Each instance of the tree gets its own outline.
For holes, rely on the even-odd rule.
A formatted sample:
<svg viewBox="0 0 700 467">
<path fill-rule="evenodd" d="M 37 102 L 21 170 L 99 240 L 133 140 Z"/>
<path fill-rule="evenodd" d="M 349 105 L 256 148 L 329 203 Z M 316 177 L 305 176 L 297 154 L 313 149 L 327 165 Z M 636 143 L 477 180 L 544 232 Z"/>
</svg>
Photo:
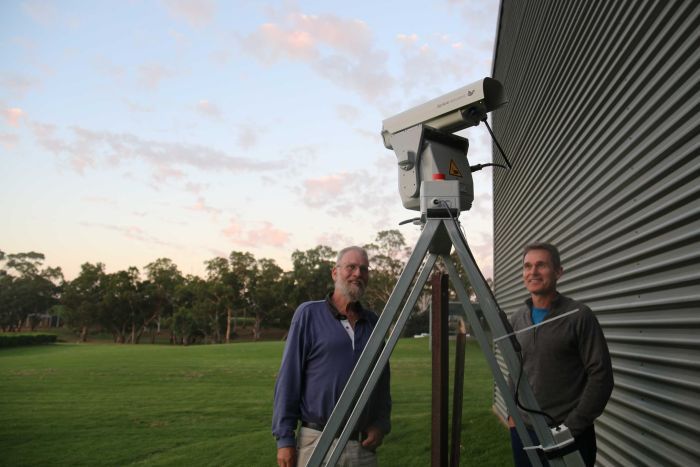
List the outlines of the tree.
<svg viewBox="0 0 700 467">
<path fill-rule="evenodd" d="M 254 339 L 257 340 L 260 338 L 261 326 L 264 319 L 276 313 L 276 311 L 281 312 L 288 310 L 283 300 L 283 270 L 271 259 L 264 258 L 258 261 L 255 269 L 256 275 L 253 280 L 250 289 L 251 308 L 255 315 L 255 322 L 253 331 Z"/>
<path fill-rule="evenodd" d="M 218 257 L 206 262 L 207 280 L 211 293 L 216 305 L 217 309 L 223 312 L 226 316 L 224 338 L 225 342 L 230 342 L 231 338 L 236 336 L 237 332 L 235 318 L 235 313 L 238 308 L 242 306 L 241 290 L 243 289 L 243 282 L 232 269 L 227 259 L 222 257 Z"/>
<path fill-rule="evenodd" d="M 66 284 L 62 300 L 66 308 L 64 318 L 67 324 L 79 333 L 81 343 L 86 341 L 88 331 L 91 326 L 99 322 L 99 310 L 106 276 L 103 263 L 84 263 L 81 267 L 81 271 L 75 279 Z"/>
<path fill-rule="evenodd" d="M 378 313 L 382 312 L 397 282 L 406 261 L 410 255 L 410 248 L 406 246 L 405 239 L 402 233 L 397 230 L 379 231 L 374 242 L 364 246 L 368 253 L 372 270 L 367 291 L 365 295 L 365 300 L 370 308 Z"/>
<path fill-rule="evenodd" d="M 304 251 L 295 250 L 292 254 L 293 269 L 292 273 L 294 286 L 292 291 L 291 301 L 297 305 L 306 301 L 322 299 L 333 287 L 331 272 L 335 264 L 336 252 L 327 246 L 320 245 L 312 249 Z"/>
<path fill-rule="evenodd" d="M 205 339 L 212 335 L 211 327 L 212 327 L 211 317 L 217 315 L 213 311 L 216 306 L 211 294 L 210 283 L 196 276 L 188 276 L 178 288 L 177 287 L 174 314 L 167 320 L 173 335 L 173 342 L 188 345 L 195 343 L 200 338 Z"/>
<path fill-rule="evenodd" d="M 58 302 L 58 298 L 63 280 L 62 269 L 49 267 L 40 269 L 45 258 L 43 254 L 34 252 L 11 254 L 7 255 L 0 250 L 0 261 L 6 261 L 5 269 L 0 269 L 0 325 L 3 330 L 20 330 L 25 322 L 33 330 L 45 314 Z"/>
<path fill-rule="evenodd" d="M 160 258 L 145 266 L 147 281 L 142 285 L 143 289 L 143 293 L 147 295 L 149 301 L 152 305 L 150 309 L 152 313 L 144 322 L 145 327 L 152 327 L 151 342 L 155 342 L 156 335 L 160 333 L 161 324 L 161 320 L 165 317 L 171 316 L 174 310 L 174 303 L 177 288 L 184 283 L 184 279 L 176 264 L 168 258 Z"/>
<path fill-rule="evenodd" d="M 124 343 L 128 341 L 133 344 L 138 343 L 146 322 L 153 315 L 152 308 L 152 303 L 148 303 L 148 296 L 144 293 L 144 289 L 139 279 L 140 274 L 137 268 L 131 267 L 126 270 L 106 275 L 103 282 L 101 302 L 98 308 L 98 322 L 102 327 L 110 330 L 116 343 Z"/>
<path fill-rule="evenodd" d="M 241 311 L 245 319 L 250 311 L 252 314 L 253 302 L 252 294 L 255 287 L 255 281 L 258 274 L 258 266 L 255 258 L 250 252 L 244 252 L 232 251 L 229 256 L 229 260 L 232 273 L 239 283 L 238 296 L 236 304 Z"/>
</svg>

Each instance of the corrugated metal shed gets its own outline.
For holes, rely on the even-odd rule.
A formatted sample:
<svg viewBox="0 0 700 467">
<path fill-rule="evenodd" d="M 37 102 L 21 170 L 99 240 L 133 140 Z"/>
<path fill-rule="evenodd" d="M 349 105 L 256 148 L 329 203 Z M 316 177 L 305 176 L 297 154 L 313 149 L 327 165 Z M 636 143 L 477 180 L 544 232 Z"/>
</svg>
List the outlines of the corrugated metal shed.
<svg viewBox="0 0 700 467">
<path fill-rule="evenodd" d="M 598 465 L 700 465 L 700 156 L 700 2 L 696 1 L 584 1 L 502 0 L 493 76 L 504 84 L 510 103 L 492 114 L 495 133 L 515 168 L 494 172 L 494 212 L 495 290 L 500 306 L 511 314 L 526 296 L 521 280 L 521 248 L 531 240 L 551 241 L 559 246 L 565 271 L 559 287 L 562 292 L 588 304 L 595 311 L 607 337 L 615 372 L 615 390 L 604 414 L 596 424 L 599 448 Z M 497 393 L 494 407 L 502 412 L 504 405 Z"/>
</svg>

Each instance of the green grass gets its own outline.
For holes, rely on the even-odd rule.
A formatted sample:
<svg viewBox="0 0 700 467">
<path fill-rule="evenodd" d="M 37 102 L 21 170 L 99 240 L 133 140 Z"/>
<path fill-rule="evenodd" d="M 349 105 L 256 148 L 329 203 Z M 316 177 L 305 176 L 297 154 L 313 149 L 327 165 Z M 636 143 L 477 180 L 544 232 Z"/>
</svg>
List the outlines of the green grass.
<svg viewBox="0 0 700 467">
<path fill-rule="evenodd" d="M 132 465 L 275 466 L 275 443 L 270 433 L 271 405 L 274 381 L 283 349 L 281 341 L 200 346 L 58 344 L 38 347 L 4 349 L 0 351 L 0 466 L 127 466 Z M 393 429 L 378 452 L 381 466 L 426 466 L 430 464 L 430 356 L 425 339 L 401 339 L 392 357 Z M 491 375 L 476 344 L 470 343 L 467 350 L 462 437 L 462 465 L 510 465 L 510 451 L 507 431 L 491 412 Z"/>
</svg>

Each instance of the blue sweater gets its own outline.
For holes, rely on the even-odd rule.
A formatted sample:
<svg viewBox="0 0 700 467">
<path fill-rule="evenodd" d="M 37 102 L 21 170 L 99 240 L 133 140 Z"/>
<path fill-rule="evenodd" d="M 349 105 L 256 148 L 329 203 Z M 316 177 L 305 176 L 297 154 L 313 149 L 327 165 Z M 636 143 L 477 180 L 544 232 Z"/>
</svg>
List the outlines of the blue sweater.
<svg viewBox="0 0 700 467">
<path fill-rule="evenodd" d="M 295 432 L 298 422 L 303 421 L 324 425 L 329 418 L 369 338 L 378 318 L 373 312 L 362 308 L 354 329 L 354 345 L 340 320 L 340 316 L 328 299 L 320 301 L 306 302 L 299 306 L 292 319 L 279 373 L 275 385 L 272 430 L 279 447 L 295 446 Z M 389 369 L 387 365 L 358 422 L 357 428 L 362 430 L 374 425 L 388 434 L 390 427 L 391 399 L 389 389 Z"/>
</svg>

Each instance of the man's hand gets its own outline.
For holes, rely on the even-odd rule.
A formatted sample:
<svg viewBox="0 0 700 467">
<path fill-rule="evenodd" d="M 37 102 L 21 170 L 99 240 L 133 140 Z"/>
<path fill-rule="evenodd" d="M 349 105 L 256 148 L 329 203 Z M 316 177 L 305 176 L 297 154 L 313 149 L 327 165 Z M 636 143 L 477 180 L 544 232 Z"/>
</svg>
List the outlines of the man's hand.
<svg viewBox="0 0 700 467">
<path fill-rule="evenodd" d="M 383 440 L 384 434 L 382 430 L 374 426 L 370 426 L 367 430 L 367 438 L 362 442 L 362 446 L 367 449 L 373 451 L 377 449 L 381 445 Z"/>
<path fill-rule="evenodd" d="M 286 447 L 278 448 L 277 455 L 277 463 L 279 467 L 294 467 L 296 460 L 296 449 L 292 446 Z"/>
</svg>

